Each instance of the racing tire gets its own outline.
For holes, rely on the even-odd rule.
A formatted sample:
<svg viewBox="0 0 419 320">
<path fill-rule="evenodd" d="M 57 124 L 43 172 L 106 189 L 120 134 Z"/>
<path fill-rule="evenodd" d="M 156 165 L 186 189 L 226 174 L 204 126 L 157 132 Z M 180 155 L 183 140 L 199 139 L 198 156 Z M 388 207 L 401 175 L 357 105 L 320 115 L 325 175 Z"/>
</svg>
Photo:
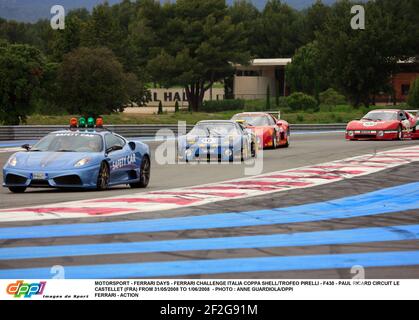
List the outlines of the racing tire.
<svg viewBox="0 0 419 320">
<path fill-rule="evenodd" d="M 139 182 L 135 183 L 131 183 L 130 186 L 132 188 L 145 188 L 149 185 L 151 172 L 151 162 L 149 157 L 148 156 L 144 156 L 141 163 L 141 170 L 140 175 Z"/>
<path fill-rule="evenodd" d="M 257 158 L 257 148 L 255 144 L 253 142 L 251 145 L 251 157 L 253 158 Z"/>
<path fill-rule="evenodd" d="M 99 191 L 103 191 L 108 189 L 109 188 L 110 176 L 110 170 L 108 165 L 104 162 L 102 162 L 99 172 L 97 181 L 97 185 L 96 189 Z"/>
<path fill-rule="evenodd" d="M 283 148 L 288 148 L 290 145 L 290 131 L 288 128 L 286 135 L 286 142 L 283 146 Z"/>
<path fill-rule="evenodd" d="M 274 149 L 274 150 L 278 148 L 278 144 L 276 135 L 275 133 L 272 137 L 273 145 L 272 144 L 272 149 Z"/>
<path fill-rule="evenodd" d="M 9 188 L 10 192 L 15 193 L 23 193 L 25 192 L 27 188 L 25 187 L 9 187 L 8 190 Z"/>
<path fill-rule="evenodd" d="M 397 136 L 396 140 L 401 141 L 403 138 L 403 130 L 401 126 L 398 128 Z"/>
</svg>

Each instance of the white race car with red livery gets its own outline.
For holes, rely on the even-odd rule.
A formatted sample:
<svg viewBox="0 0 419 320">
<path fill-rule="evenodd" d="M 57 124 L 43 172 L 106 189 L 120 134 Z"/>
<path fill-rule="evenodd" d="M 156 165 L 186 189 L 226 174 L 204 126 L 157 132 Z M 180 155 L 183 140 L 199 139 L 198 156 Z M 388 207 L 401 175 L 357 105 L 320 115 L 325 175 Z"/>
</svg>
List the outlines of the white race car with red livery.
<svg viewBox="0 0 419 320">
<path fill-rule="evenodd" d="M 241 122 L 246 128 L 250 130 L 256 135 L 259 146 L 259 148 L 264 149 L 270 148 L 275 149 L 282 147 L 288 148 L 290 144 L 290 127 L 289 123 L 283 120 L 280 120 L 280 111 L 275 112 L 246 112 L 235 115 L 232 119 L 234 121 Z"/>
<path fill-rule="evenodd" d="M 419 139 L 419 124 L 418 111 L 414 110 L 383 109 L 371 111 L 360 120 L 351 122 L 347 125 L 346 134 L 346 140 L 391 140 L 414 139 Z"/>
</svg>

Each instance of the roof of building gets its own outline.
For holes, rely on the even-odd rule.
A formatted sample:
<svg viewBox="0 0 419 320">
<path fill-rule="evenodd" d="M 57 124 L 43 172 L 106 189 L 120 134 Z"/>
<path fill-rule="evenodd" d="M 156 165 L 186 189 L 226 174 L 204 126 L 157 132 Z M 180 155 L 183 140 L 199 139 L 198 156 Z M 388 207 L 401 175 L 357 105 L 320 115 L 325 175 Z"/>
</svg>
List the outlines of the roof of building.
<svg viewBox="0 0 419 320">
<path fill-rule="evenodd" d="M 284 66 L 292 62 L 292 59 L 290 58 L 276 58 L 274 59 L 255 59 L 251 61 L 251 65 L 256 66 Z"/>
<path fill-rule="evenodd" d="M 258 66 L 285 66 L 291 63 L 292 62 L 292 58 L 274 58 L 272 59 L 256 59 L 249 61 L 249 65 L 247 65 L 253 67 Z M 236 67 L 240 67 L 243 65 L 237 64 L 233 65 Z"/>
</svg>

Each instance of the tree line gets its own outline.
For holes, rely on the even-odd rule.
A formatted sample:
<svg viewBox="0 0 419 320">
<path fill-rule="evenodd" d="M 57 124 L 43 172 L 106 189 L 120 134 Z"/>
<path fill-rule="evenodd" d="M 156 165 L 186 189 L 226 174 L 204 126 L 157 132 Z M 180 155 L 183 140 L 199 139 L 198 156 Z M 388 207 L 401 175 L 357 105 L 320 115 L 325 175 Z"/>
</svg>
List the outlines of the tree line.
<svg viewBox="0 0 419 320">
<path fill-rule="evenodd" d="M 34 110 L 49 111 L 63 108 L 70 113 L 94 112 L 102 114 L 121 110 L 131 103 L 144 104 L 148 100 L 147 88 L 150 84 L 163 87 L 184 86 L 192 111 L 197 111 L 201 107 L 205 91 L 215 83 L 230 77 L 234 72 L 233 63 L 246 64 L 251 58 L 270 58 L 293 57 L 294 61 L 287 69 L 287 78 L 292 90 L 307 93 L 319 99 L 319 94 L 329 88 L 333 88 L 345 95 L 353 105 L 370 104 L 372 94 L 391 90 L 388 84 L 389 75 L 397 71 L 397 61 L 419 55 L 419 2 L 415 0 L 379 0 L 366 2 L 366 30 L 353 30 L 350 23 L 352 16 L 350 9 L 355 3 L 348 0 L 342 0 L 329 7 L 318 0 L 306 10 L 298 11 L 279 0 L 269 0 L 263 10 L 259 11 L 250 1 L 240 0 L 227 7 L 225 0 L 182 0 L 162 4 L 153 0 L 124 1 L 116 5 L 100 4 L 90 12 L 84 9 L 69 11 L 66 17 L 64 30 L 51 30 L 50 21 L 42 20 L 32 24 L 0 20 L 0 88 L 1 94 L 0 121 L 12 124 L 24 122 L 27 115 Z"/>
</svg>

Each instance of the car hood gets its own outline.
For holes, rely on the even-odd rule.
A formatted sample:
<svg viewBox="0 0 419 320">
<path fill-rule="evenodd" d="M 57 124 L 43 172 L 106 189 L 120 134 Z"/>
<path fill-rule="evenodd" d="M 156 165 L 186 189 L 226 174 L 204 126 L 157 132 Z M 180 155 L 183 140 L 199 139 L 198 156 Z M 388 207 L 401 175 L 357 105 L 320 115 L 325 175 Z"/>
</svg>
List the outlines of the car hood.
<svg viewBox="0 0 419 320">
<path fill-rule="evenodd" d="M 392 121 L 374 121 L 363 120 L 359 121 L 353 121 L 348 124 L 347 129 L 348 130 L 397 130 L 398 126 L 400 125 L 399 121 L 396 120 Z"/>
<path fill-rule="evenodd" d="M 98 159 L 98 154 L 94 153 L 56 152 L 20 152 L 15 155 L 17 161 L 17 165 L 15 168 L 25 169 L 52 170 L 59 170 L 74 169 L 74 165 L 80 160 L 86 158 L 92 158 L 88 165 L 91 165 L 96 163 Z"/>
<path fill-rule="evenodd" d="M 235 142 L 236 141 L 241 141 L 242 136 L 238 135 L 232 136 L 228 135 L 218 136 L 214 136 L 208 137 L 202 136 L 186 135 L 188 136 L 183 136 L 179 138 L 179 142 L 182 143 L 189 144 L 190 140 L 194 141 L 194 144 L 216 144 L 220 142 L 220 139 L 222 143 L 225 139 L 233 138 Z"/>
<path fill-rule="evenodd" d="M 272 135 L 274 131 L 275 130 L 273 126 L 247 126 L 246 128 L 250 130 L 254 133 L 260 135 Z"/>
</svg>

